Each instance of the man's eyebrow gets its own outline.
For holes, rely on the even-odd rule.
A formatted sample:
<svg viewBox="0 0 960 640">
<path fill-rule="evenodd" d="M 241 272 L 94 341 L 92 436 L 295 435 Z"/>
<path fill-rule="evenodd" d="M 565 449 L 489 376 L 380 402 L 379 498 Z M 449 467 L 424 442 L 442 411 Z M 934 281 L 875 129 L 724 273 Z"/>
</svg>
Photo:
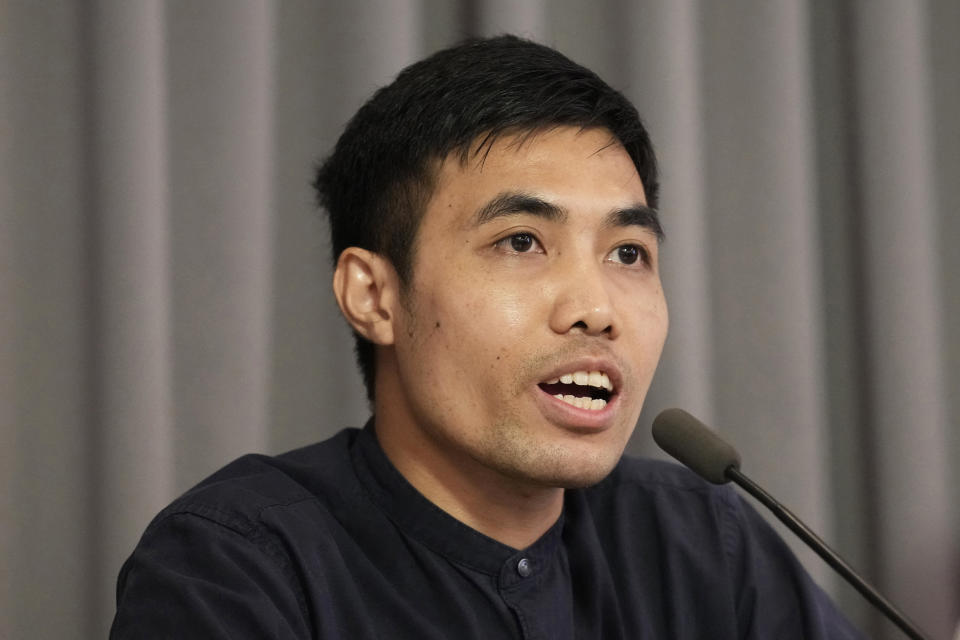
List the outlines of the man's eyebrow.
<svg viewBox="0 0 960 640">
<path fill-rule="evenodd" d="M 656 235 L 658 243 L 663 242 L 665 236 L 657 210 L 641 203 L 638 203 L 629 207 L 613 210 L 607 215 L 606 226 L 613 227 L 640 226 L 647 229 Z"/>
<path fill-rule="evenodd" d="M 517 192 L 505 192 L 500 194 L 476 212 L 473 218 L 473 226 L 479 226 L 500 217 L 522 214 L 528 214 L 544 218 L 551 221 L 564 222 L 567 218 L 566 210 L 539 197 L 529 194 Z"/>
</svg>

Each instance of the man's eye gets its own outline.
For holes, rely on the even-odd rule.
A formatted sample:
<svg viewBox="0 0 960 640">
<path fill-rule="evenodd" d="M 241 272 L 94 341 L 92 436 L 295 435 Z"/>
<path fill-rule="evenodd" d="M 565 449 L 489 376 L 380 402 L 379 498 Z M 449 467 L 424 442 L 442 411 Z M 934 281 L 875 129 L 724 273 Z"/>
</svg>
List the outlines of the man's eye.
<svg viewBox="0 0 960 640">
<path fill-rule="evenodd" d="M 510 237 L 510 245 L 513 250 L 521 253 L 530 250 L 534 243 L 533 237 L 529 234 L 518 234 Z"/>
<path fill-rule="evenodd" d="M 646 251 L 644 248 L 638 245 L 628 244 L 616 248 L 612 253 L 611 258 L 615 261 L 627 265 L 633 265 L 639 260 L 645 263 L 648 262 Z"/>
<path fill-rule="evenodd" d="M 532 234 L 528 233 L 516 233 L 504 238 L 497 243 L 497 245 L 516 253 L 528 253 L 538 248 L 538 242 Z"/>
</svg>

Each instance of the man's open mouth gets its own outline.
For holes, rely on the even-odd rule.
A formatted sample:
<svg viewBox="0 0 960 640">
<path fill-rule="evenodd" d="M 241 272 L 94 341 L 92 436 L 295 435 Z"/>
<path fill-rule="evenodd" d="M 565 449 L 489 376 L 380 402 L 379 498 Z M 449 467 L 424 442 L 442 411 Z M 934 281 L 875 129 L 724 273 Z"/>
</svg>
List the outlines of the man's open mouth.
<svg viewBox="0 0 960 640">
<path fill-rule="evenodd" d="M 595 410 L 603 409 L 613 395 L 613 386 L 606 373 L 598 371 L 577 371 L 562 375 L 558 378 L 540 383 L 538 386 L 545 392 L 564 402 L 580 409 Z"/>
</svg>

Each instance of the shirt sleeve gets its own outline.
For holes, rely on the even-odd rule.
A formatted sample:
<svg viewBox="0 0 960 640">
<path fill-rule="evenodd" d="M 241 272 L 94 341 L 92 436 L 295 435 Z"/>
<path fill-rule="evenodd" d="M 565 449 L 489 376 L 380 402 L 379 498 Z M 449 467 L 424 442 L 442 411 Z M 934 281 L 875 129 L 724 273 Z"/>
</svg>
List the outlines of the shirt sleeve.
<svg viewBox="0 0 960 640">
<path fill-rule="evenodd" d="M 306 609 L 301 591 L 281 545 L 257 524 L 208 510 L 195 509 L 167 515 L 152 524 L 120 573 L 117 590 L 117 610 L 110 636 L 112 640 L 175 638 L 243 639 L 258 638 L 296 639 L 309 637 Z"/>
<path fill-rule="evenodd" d="M 745 500 L 732 492 L 727 494 L 725 544 L 735 585 L 740 585 L 736 606 L 741 637 L 750 640 L 764 640 L 772 638 L 783 640 L 859 640 L 863 637 L 837 609 L 831 600 L 807 573 L 786 544 L 772 528 Z"/>
</svg>

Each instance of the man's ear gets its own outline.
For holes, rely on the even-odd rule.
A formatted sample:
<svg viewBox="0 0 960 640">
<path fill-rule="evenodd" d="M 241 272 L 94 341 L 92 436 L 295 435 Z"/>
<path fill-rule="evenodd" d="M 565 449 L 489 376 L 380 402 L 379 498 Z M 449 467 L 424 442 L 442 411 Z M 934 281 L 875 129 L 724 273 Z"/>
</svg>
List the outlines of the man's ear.
<svg viewBox="0 0 960 640">
<path fill-rule="evenodd" d="M 392 264 L 381 255 L 356 247 L 349 247 L 340 254 L 333 277 L 333 289 L 338 304 L 347 321 L 356 331 L 374 344 L 387 345 L 394 343 L 394 326 L 397 310 L 399 278 Z"/>
</svg>

